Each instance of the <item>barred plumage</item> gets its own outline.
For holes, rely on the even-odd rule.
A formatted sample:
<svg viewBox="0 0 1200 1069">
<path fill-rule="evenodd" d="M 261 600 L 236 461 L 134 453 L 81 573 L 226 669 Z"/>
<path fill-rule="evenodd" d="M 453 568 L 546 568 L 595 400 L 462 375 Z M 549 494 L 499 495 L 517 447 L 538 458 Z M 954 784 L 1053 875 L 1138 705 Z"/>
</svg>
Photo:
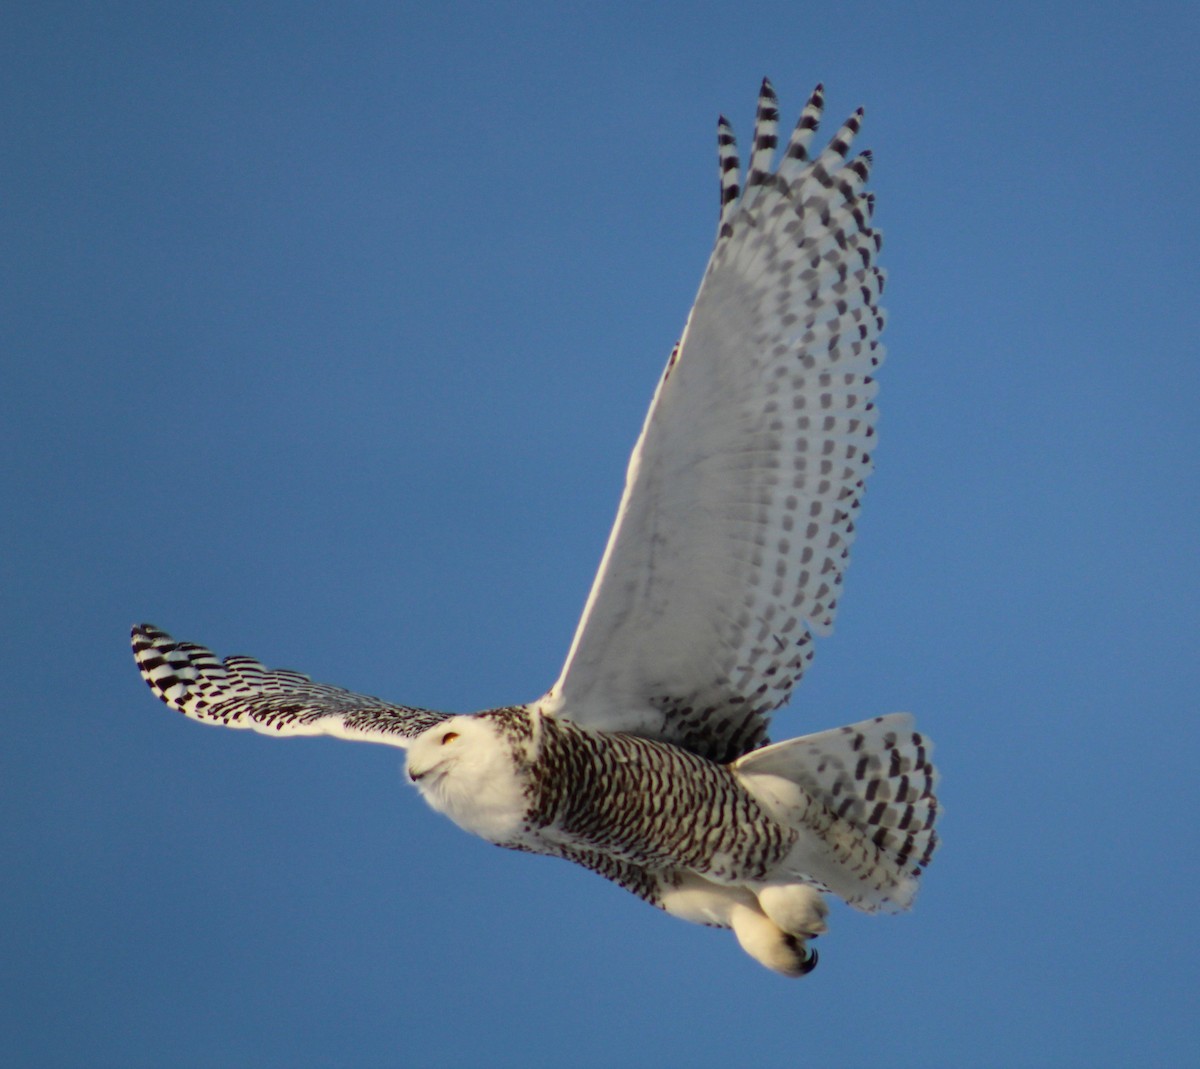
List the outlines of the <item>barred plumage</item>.
<svg viewBox="0 0 1200 1069">
<path fill-rule="evenodd" d="M 219 660 L 210 650 L 190 642 L 178 642 L 154 625 L 142 624 L 132 630 L 132 645 L 138 669 L 154 693 L 166 704 L 193 719 L 236 728 L 247 728 L 266 734 L 330 735 L 353 740 L 401 744 L 447 718 L 449 714 L 391 704 L 374 697 L 355 694 L 339 687 L 315 683 L 305 675 L 288 670 L 270 670 L 253 658 L 238 655 Z"/>
<path fill-rule="evenodd" d="M 531 768 L 532 806 L 528 820 L 543 839 L 602 850 L 611 856 L 651 869 L 682 869 L 720 880 L 735 872 L 743 878 L 761 879 L 783 860 L 797 833 L 771 820 L 728 767 L 712 763 L 677 747 L 622 733 L 594 733 L 578 728 L 567 719 L 546 717 L 542 723 L 537 762 Z"/>
<path fill-rule="evenodd" d="M 744 187 L 732 127 L 719 120 L 720 217 L 715 247 L 681 338 L 671 352 L 632 456 L 616 521 L 559 679 L 541 699 L 465 717 L 389 704 L 237 656 L 224 659 L 148 625 L 133 629 L 133 648 L 143 676 L 159 699 L 193 719 L 272 734 L 326 734 L 404 747 L 409 776 L 429 803 L 466 829 L 504 847 L 562 857 L 591 869 L 679 918 L 733 929 L 743 948 L 766 966 L 793 977 L 809 972 L 817 960 L 806 942 L 825 930 L 825 890 L 866 911 L 906 909 L 936 845 L 936 776 L 927 742 L 902 713 L 767 746 L 768 715 L 786 701 L 812 657 L 813 636 L 831 631 L 871 461 L 884 276 L 875 263 L 882 239 L 871 225 L 870 153 L 849 156 L 864 115 L 859 108 L 814 159 L 809 150 L 825 102 L 821 85 L 812 93 L 774 171 L 779 135 L 778 97 L 764 79 Z"/>
</svg>

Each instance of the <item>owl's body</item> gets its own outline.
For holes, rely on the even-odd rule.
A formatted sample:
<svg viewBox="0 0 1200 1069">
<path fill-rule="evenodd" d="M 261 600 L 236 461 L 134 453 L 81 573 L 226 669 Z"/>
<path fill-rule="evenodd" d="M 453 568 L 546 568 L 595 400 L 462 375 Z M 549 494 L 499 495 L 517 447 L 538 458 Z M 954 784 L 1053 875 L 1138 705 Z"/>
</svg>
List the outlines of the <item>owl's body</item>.
<svg viewBox="0 0 1200 1069">
<path fill-rule="evenodd" d="M 134 629 L 134 650 L 143 675 L 162 701 L 195 719 L 274 734 L 324 734 L 401 746 L 408 751 L 408 774 L 429 803 L 467 830 L 503 847 L 562 857 L 592 869 L 676 917 L 733 929 L 744 950 L 785 975 L 803 975 L 816 963 L 805 942 L 825 930 L 824 890 L 865 911 L 906 909 L 936 844 L 935 776 L 927 743 L 902 713 L 767 746 L 768 714 L 785 702 L 812 655 L 811 636 L 830 631 L 871 457 L 882 276 L 873 261 L 881 242 L 869 223 L 868 154 L 846 160 L 862 111 L 810 162 L 807 148 L 821 111 L 821 90 L 812 95 L 775 171 L 770 170 L 778 119 L 773 89 L 764 81 L 746 189 L 741 190 L 731 130 L 720 121 L 722 207 L 717 243 L 682 338 L 671 355 L 632 457 L 616 522 L 560 678 L 541 699 L 465 717 L 387 704 L 238 656 L 225 660 L 147 625 Z"/>
<path fill-rule="evenodd" d="M 608 877 L 649 902 L 684 919 L 734 928 L 742 942 L 767 935 L 764 916 L 777 927 L 770 950 L 772 967 L 788 973 L 808 971 L 802 942 L 824 930 L 824 908 L 813 888 L 835 891 L 850 903 L 869 910 L 900 909 L 910 905 L 919 872 L 933 850 L 933 772 L 922 737 L 912 731 L 908 716 L 895 715 L 754 751 L 730 765 L 717 764 L 676 746 L 623 733 L 597 733 L 533 707 L 451 718 L 415 738 L 408 751 L 408 773 L 430 805 L 467 830 L 503 847 L 564 857 Z"/>
</svg>

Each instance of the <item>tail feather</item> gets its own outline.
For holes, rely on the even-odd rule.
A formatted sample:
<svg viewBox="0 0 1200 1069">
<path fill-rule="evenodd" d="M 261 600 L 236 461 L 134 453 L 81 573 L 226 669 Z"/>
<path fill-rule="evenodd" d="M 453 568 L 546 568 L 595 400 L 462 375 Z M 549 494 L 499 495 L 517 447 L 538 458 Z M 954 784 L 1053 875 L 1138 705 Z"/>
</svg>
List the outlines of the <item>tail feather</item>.
<svg viewBox="0 0 1200 1069">
<path fill-rule="evenodd" d="M 867 910 L 906 908 L 916 893 L 916 881 L 932 857 L 938 841 L 934 826 L 940 810 L 936 795 L 937 773 L 931 761 L 932 744 L 914 729 L 911 715 L 893 714 L 820 733 L 789 740 L 749 753 L 733 766 L 749 788 L 771 799 L 778 811 L 787 813 L 829 842 L 846 879 L 831 878 L 829 873 L 816 874 L 851 904 Z"/>
</svg>

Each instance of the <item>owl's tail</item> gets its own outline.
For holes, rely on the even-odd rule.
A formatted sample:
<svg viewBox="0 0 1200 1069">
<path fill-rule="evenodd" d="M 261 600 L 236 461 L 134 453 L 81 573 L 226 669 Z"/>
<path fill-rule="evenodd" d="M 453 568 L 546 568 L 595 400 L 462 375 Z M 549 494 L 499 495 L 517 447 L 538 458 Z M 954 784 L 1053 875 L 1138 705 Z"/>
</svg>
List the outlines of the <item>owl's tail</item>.
<svg viewBox="0 0 1200 1069">
<path fill-rule="evenodd" d="M 916 892 L 918 879 L 939 842 L 934 827 L 940 809 L 934 792 L 938 776 L 931 760 L 932 744 L 915 730 L 909 714 L 893 714 L 828 731 L 788 740 L 747 754 L 732 765 L 734 773 L 774 817 L 802 833 L 786 864 L 790 874 L 818 882 L 857 908 L 869 911 L 896 911 L 910 907 Z"/>
</svg>

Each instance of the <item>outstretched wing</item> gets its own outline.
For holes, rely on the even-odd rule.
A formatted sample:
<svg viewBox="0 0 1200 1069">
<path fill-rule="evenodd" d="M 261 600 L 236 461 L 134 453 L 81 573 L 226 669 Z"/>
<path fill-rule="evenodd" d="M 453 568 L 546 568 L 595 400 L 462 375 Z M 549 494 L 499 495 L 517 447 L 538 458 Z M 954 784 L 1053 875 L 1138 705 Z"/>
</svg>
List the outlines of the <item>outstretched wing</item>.
<svg viewBox="0 0 1200 1069">
<path fill-rule="evenodd" d="M 672 742 L 715 760 L 728 761 L 764 742 L 768 714 L 786 701 L 811 657 L 811 636 L 830 632 L 870 460 L 882 314 L 877 306 L 884 278 L 874 263 L 881 241 L 869 224 L 874 198 L 862 191 L 871 165 L 869 152 L 846 158 L 863 114 L 856 111 L 822 152 L 810 160 L 807 149 L 824 104 L 821 86 L 808 101 L 776 171 L 770 168 L 777 141 L 778 111 L 774 91 L 765 80 L 759 98 L 753 151 L 744 192 L 738 186 L 738 160 L 732 131 L 723 117 L 718 125 L 722 204 L 717 242 L 680 342 L 670 357 L 630 462 L 618 515 L 561 676 L 540 703 L 543 709 L 597 729 L 627 731 Z"/>
<path fill-rule="evenodd" d="M 153 692 L 167 705 L 193 719 L 234 728 L 247 728 L 271 735 L 330 735 L 351 740 L 375 742 L 403 747 L 428 728 L 447 718 L 449 714 L 395 705 L 329 685 L 312 682 L 309 677 L 287 670 L 271 670 L 252 658 L 234 655 L 221 660 L 206 647 L 176 640 L 158 628 L 145 624 L 132 628 L 132 647 L 140 672 Z"/>
</svg>

